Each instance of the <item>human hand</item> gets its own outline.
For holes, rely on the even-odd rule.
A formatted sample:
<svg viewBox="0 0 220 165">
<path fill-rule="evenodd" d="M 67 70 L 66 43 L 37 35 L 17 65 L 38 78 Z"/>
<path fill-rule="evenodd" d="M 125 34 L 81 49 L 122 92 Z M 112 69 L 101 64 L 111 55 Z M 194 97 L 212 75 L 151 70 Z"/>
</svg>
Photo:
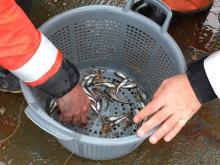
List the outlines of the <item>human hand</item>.
<svg viewBox="0 0 220 165">
<path fill-rule="evenodd" d="M 149 139 L 150 143 L 155 144 L 162 138 L 167 142 L 168 142 L 174 138 L 192 116 L 200 109 L 201 105 L 194 92 L 186 75 L 187 74 L 182 74 L 167 79 L 163 81 L 161 85 L 154 95 L 151 102 L 141 111 L 133 118 L 134 122 L 137 123 L 141 122 L 142 120 L 152 114 L 155 114 L 137 130 L 137 135 L 140 137 L 144 136 L 146 133 L 158 125 L 161 124 L 157 130 L 153 134 Z"/>
<path fill-rule="evenodd" d="M 66 122 L 72 122 L 76 124 L 85 124 L 88 122 L 87 117 L 90 104 L 89 100 L 87 96 L 84 92 L 80 85 L 76 85 L 72 90 L 62 97 L 57 99 L 58 107 L 61 113 L 60 113 L 59 117 L 61 121 Z"/>
</svg>

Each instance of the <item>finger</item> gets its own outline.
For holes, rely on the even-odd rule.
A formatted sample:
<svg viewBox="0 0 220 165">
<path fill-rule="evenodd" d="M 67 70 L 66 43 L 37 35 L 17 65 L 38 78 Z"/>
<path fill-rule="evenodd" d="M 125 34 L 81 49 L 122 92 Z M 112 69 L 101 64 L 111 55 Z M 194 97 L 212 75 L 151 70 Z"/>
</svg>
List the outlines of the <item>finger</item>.
<svg viewBox="0 0 220 165">
<path fill-rule="evenodd" d="M 77 116 L 73 116 L 72 119 L 72 123 L 77 124 L 81 124 L 81 119 L 79 115 Z"/>
<path fill-rule="evenodd" d="M 164 108 L 155 114 L 146 122 L 138 129 L 137 134 L 140 137 L 142 137 L 149 131 L 160 124 L 166 119 L 170 116 L 170 112 L 166 109 Z"/>
<path fill-rule="evenodd" d="M 80 116 L 81 118 L 80 117 L 81 121 L 82 124 L 87 124 L 88 120 L 87 114 L 85 114 L 87 115 L 83 114 Z"/>
<path fill-rule="evenodd" d="M 62 113 L 60 113 L 59 118 L 62 122 L 67 122 L 67 123 L 72 121 L 72 116 L 65 115 Z"/>
<path fill-rule="evenodd" d="M 188 120 L 180 120 L 175 126 L 164 138 L 165 141 L 168 142 L 174 138 L 183 127 L 184 127 Z"/>
<path fill-rule="evenodd" d="M 134 120 L 135 123 L 138 123 L 150 115 L 154 113 L 160 109 L 164 106 L 164 102 L 162 98 L 160 97 L 161 98 L 157 98 L 153 100 L 135 116 L 133 120 Z"/>
<path fill-rule="evenodd" d="M 90 109 L 91 109 L 91 105 L 89 100 L 88 99 L 87 105 L 84 111 L 82 112 L 85 112 L 86 116 L 88 114 Z"/>
<path fill-rule="evenodd" d="M 177 116 L 173 115 L 174 116 L 169 117 L 162 125 L 149 139 L 149 140 L 151 144 L 155 144 L 163 137 L 174 128 L 177 123 L 179 119 Z"/>
</svg>

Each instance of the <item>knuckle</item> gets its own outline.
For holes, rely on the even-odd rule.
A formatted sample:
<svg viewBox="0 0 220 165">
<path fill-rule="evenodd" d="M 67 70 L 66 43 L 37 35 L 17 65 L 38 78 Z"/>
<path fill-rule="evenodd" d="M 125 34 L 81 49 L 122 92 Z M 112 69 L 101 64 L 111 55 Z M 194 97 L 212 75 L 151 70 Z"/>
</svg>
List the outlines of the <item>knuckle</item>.
<svg viewBox="0 0 220 165">
<path fill-rule="evenodd" d="M 87 112 L 88 110 L 88 106 L 86 105 L 84 106 L 83 106 L 82 110 L 83 112 Z"/>
<path fill-rule="evenodd" d="M 141 129 L 146 132 L 148 128 L 149 123 L 147 122 L 146 122 L 142 124 Z"/>
<path fill-rule="evenodd" d="M 163 134 L 167 133 L 171 128 L 171 126 L 169 124 L 166 124 L 163 126 L 162 133 L 165 133 Z"/>
<path fill-rule="evenodd" d="M 79 111 L 75 111 L 77 112 L 73 115 L 75 116 L 79 116 L 80 114 L 80 112 Z"/>
</svg>

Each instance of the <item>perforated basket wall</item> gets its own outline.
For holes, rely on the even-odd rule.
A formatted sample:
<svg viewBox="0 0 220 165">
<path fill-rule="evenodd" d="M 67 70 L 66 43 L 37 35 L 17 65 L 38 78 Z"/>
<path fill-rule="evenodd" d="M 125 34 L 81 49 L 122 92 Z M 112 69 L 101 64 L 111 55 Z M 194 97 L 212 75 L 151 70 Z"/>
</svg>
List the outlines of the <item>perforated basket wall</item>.
<svg viewBox="0 0 220 165">
<path fill-rule="evenodd" d="M 103 66 L 118 69 L 123 71 L 135 78 L 146 90 L 151 96 L 164 79 L 173 75 L 184 71 L 185 67 L 184 61 L 181 52 L 176 44 L 168 34 L 160 31 L 159 27 L 154 22 L 136 13 L 130 12 L 123 12 L 122 9 L 112 8 L 108 8 L 97 6 L 89 7 L 80 9 L 62 14 L 51 21 L 45 24 L 40 28 L 43 32 L 61 51 L 66 58 L 77 66 L 79 69 L 82 68 L 94 66 Z"/>
</svg>

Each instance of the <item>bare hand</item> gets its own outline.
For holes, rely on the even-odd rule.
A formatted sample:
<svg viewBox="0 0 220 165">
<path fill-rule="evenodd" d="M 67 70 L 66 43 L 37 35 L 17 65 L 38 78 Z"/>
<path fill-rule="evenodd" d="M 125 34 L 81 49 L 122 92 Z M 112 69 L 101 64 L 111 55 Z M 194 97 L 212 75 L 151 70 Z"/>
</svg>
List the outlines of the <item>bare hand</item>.
<svg viewBox="0 0 220 165">
<path fill-rule="evenodd" d="M 58 99 L 57 100 L 59 109 L 61 113 L 60 114 L 60 120 L 64 122 L 71 122 L 81 124 L 86 124 L 87 122 L 87 118 L 88 112 L 90 105 L 89 99 L 88 98 L 84 92 L 80 85 L 77 85 L 68 93 L 62 97 Z"/>
<path fill-rule="evenodd" d="M 187 78 L 186 74 L 182 74 L 170 78 L 165 80 L 158 89 L 153 97 L 152 101 L 140 112 L 134 117 L 134 123 L 138 123 L 150 115 L 154 114 L 151 118 L 138 129 L 137 135 L 141 137 L 145 135 L 149 131 L 157 125 L 161 124 L 157 131 L 150 137 L 149 141 L 153 144 L 157 143 L 160 139 L 164 137 L 164 140 L 167 142 L 174 138 L 192 116 L 200 109 L 201 105 L 196 96 Z"/>
</svg>

